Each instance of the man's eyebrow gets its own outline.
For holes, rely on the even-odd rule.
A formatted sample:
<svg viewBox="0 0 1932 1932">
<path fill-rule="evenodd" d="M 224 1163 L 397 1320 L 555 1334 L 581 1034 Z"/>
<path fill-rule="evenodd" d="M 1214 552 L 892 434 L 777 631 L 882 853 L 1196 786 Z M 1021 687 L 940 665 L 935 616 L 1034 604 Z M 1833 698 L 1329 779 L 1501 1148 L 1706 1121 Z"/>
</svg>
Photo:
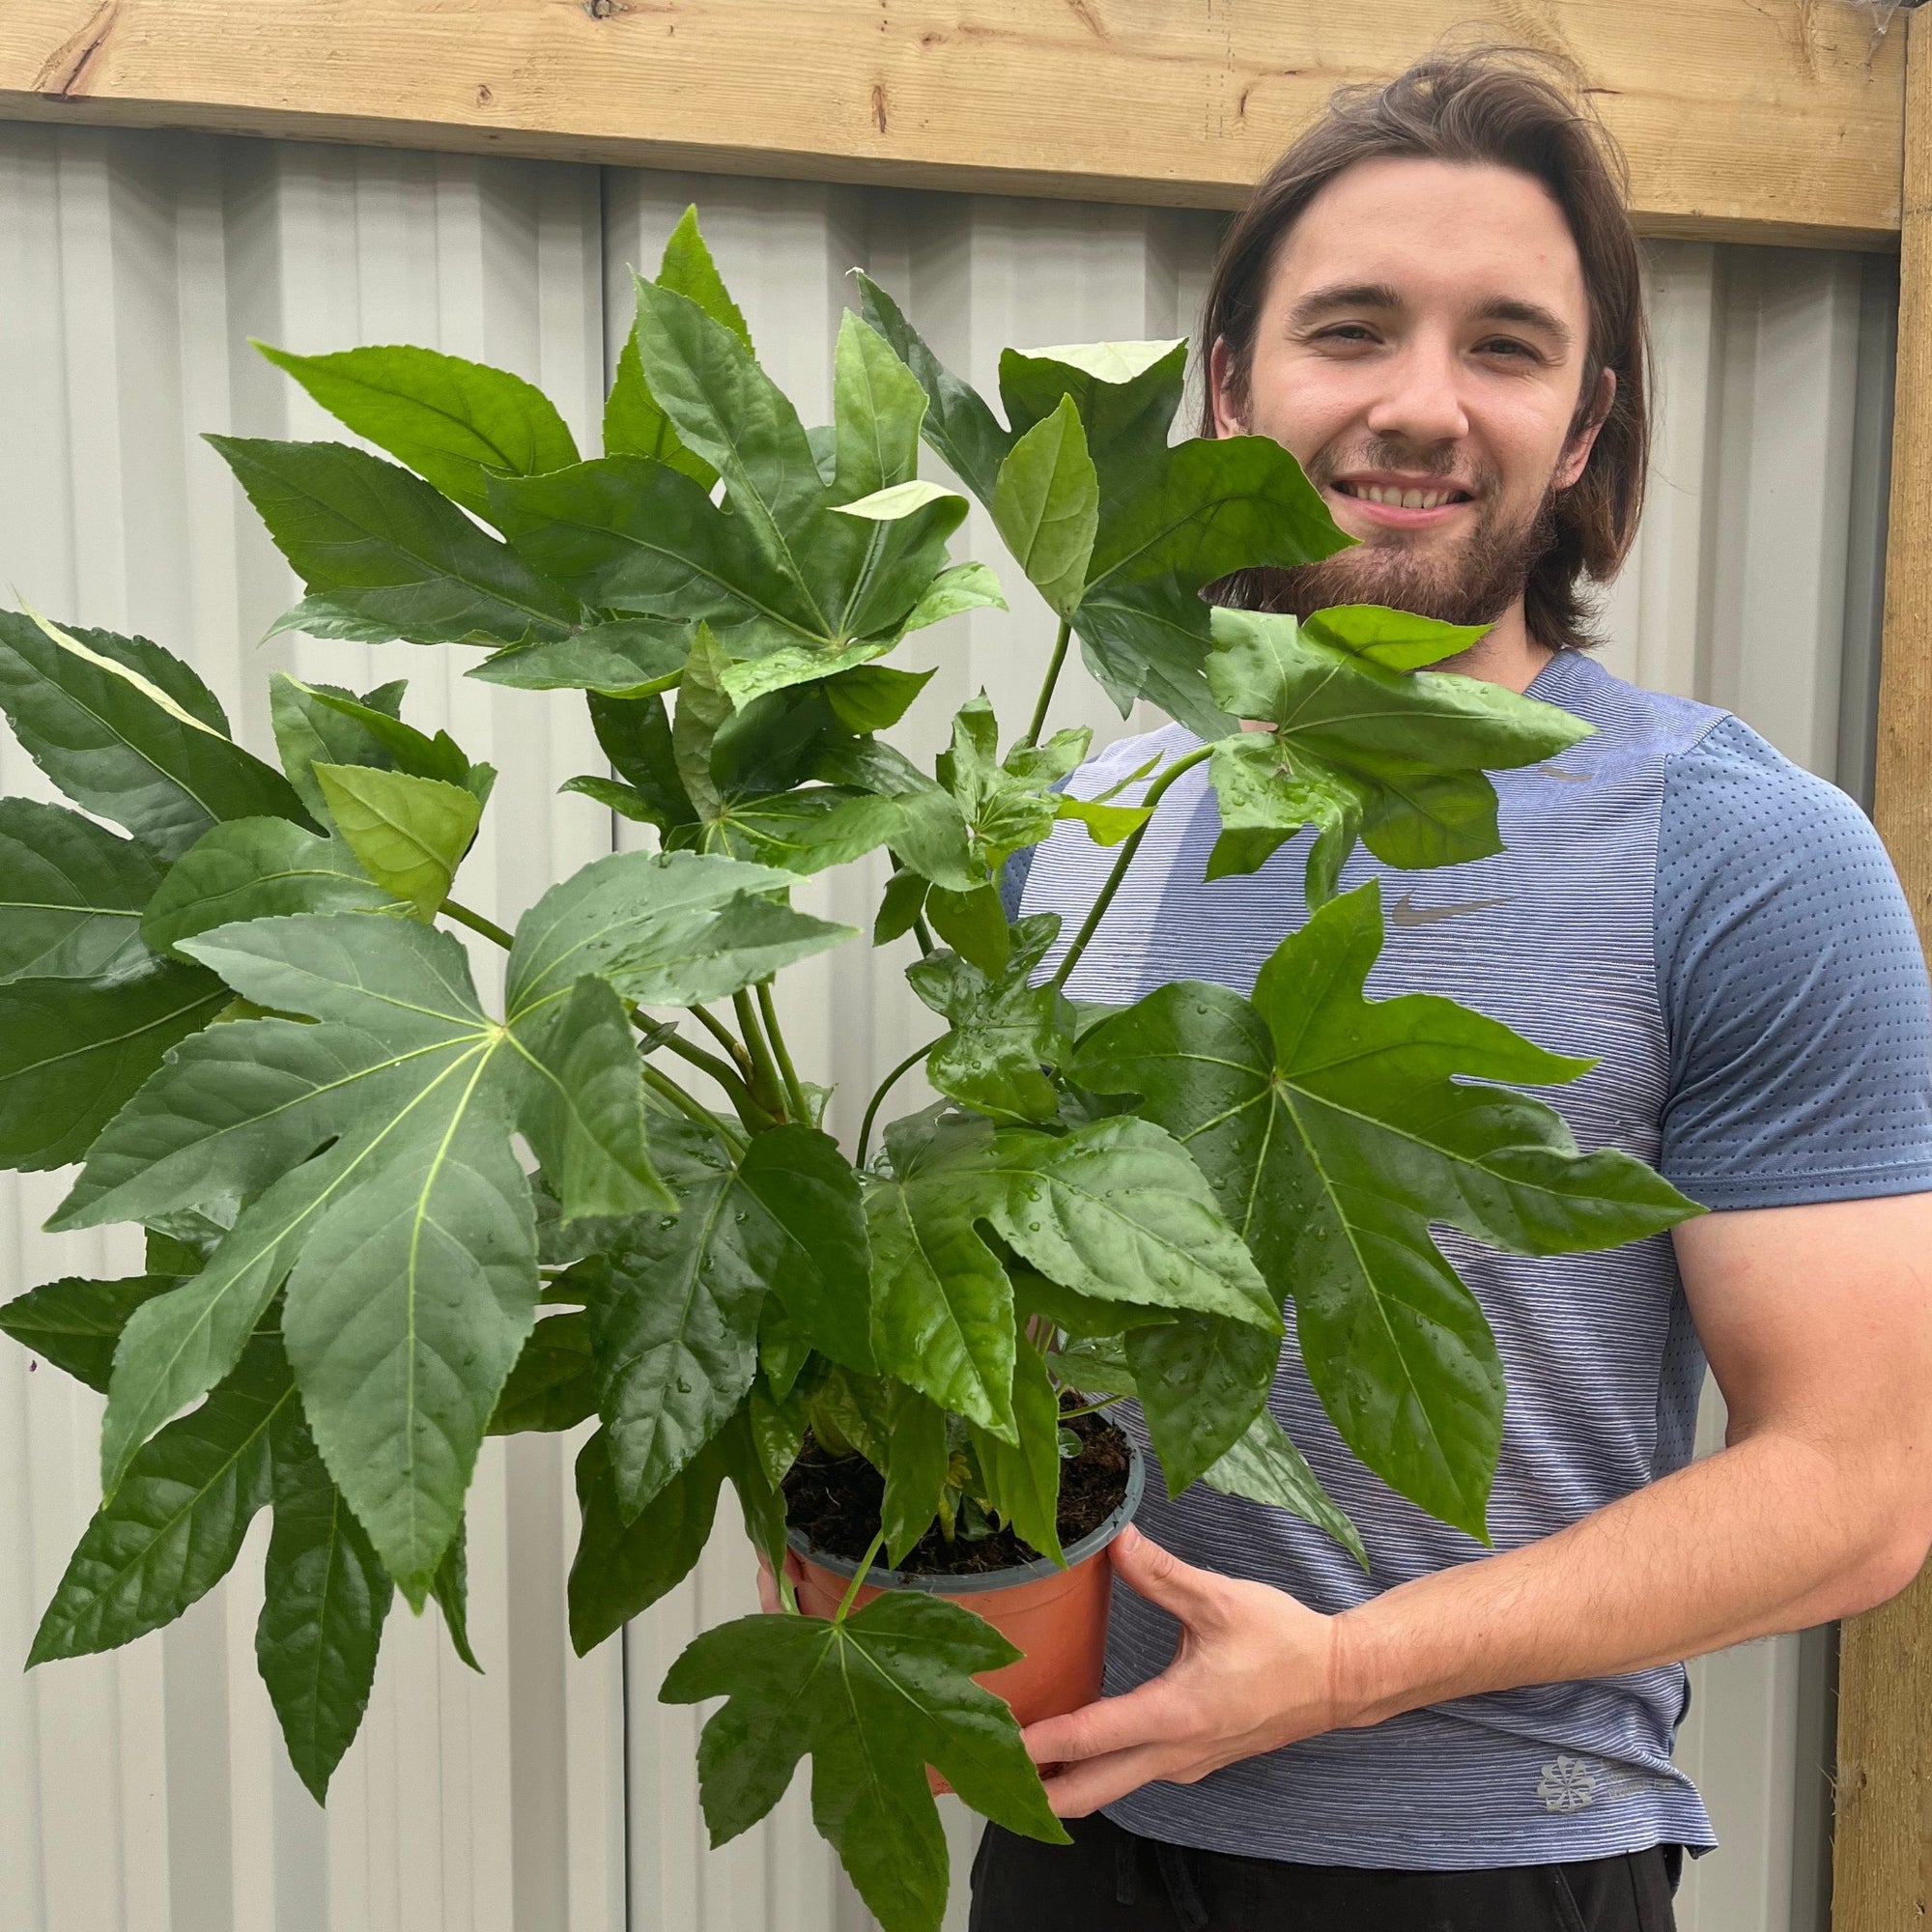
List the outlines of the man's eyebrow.
<svg viewBox="0 0 1932 1932">
<path fill-rule="evenodd" d="M 1291 327 L 1302 327 L 1323 315 L 1339 309 L 1393 310 L 1403 307 L 1401 297 L 1392 285 L 1373 283 L 1331 284 L 1309 292 L 1294 303 L 1288 317 Z"/>
</svg>

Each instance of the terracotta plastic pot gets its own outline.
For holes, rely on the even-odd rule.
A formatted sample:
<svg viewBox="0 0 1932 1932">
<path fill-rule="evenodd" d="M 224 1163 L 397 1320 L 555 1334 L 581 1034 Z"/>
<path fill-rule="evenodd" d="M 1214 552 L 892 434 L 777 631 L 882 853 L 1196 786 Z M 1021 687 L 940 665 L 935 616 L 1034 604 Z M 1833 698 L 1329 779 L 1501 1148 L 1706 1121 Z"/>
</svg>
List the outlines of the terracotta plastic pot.
<svg viewBox="0 0 1932 1932">
<path fill-rule="evenodd" d="M 1111 1567 L 1104 1554 L 1110 1544 L 1135 1514 L 1144 1492 L 1145 1467 L 1137 1446 L 1132 1445 L 1123 1499 L 1102 1523 L 1066 1548 L 1066 1570 L 1045 1559 L 973 1576 L 940 1577 L 911 1575 L 873 1568 L 856 1599 L 860 1606 L 887 1589 L 917 1590 L 952 1599 L 985 1619 L 1024 1654 L 1016 1662 L 980 1675 L 976 1681 L 1009 1702 L 1021 1725 L 1077 1709 L 1100 1696 L 1111 1590 Z M 815 1550 L 801 1532 L 793 1529 L 788 1540 L 804 1570 L 796 1590 L 801 1610 L 827 1619 L 835 1614 L 857 1568 L 856 1562 Z"/>
</svg>

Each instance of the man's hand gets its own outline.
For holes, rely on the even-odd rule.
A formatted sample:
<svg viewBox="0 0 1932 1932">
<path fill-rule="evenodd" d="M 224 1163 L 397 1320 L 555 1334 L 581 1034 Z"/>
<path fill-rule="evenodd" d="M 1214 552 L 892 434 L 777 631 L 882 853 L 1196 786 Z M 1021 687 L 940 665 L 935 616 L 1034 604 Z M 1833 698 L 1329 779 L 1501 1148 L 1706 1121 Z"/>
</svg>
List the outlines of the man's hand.
<svg viewBox="0 0 1932 1932">
<path fill-rule="evenodd" d="M 1043 1774 L 1051 1807 L 1062 1817 L 1083 1817 L 1152 1780 L 1190 1783 L 1228 1764 L 1348 1722 L 1341 1696 L 1337 1623 L 1269 1585 L 1225 1577 L 1185 1564 L 1128 1526 L 1110 1548 L 1115 1571 L 1128 1585 L 1179 1619 L 1181 1632 L 1174 1662 L 1160 1676 L 1131 1691 L 1029 1726 L 1023 1740 Z"/>
</svg>

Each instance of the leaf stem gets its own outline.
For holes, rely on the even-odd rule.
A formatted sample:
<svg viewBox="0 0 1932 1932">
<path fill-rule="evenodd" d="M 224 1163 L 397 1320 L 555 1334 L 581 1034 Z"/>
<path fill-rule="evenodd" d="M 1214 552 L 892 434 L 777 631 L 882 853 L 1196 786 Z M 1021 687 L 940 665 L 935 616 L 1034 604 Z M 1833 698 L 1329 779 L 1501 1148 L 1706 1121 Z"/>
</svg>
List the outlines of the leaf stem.
<svg viewBox="0 0 1932 1932">
<path fill-rule="evenodd" d="M 903 1075 L 926 1057 L 948 1036 L 942 1036 L 918 1049 L 891 1070 L 871 1096 L 862 1122 L 856 1166 L 864 1166 L 876 1115 L 885 1095 Z"/>
<path fill-rule="evenodd" d="M 750 1084 L 752 1095 L 765 1111 L 781 1121 L 786 1117 L 783 1085 L 758 1018 L 757 1010 L 749 992 L 742 989 L 732 996 L 741 1035 L 752 1057 L 753 1071 Z"/>
<path fill-rule="evenodd" d="M 1066 657 L 1071 634 L 1071 618 L 1063 618 L 1027 731 L 1019 741 L 1020 747 L 1037 745 L 1046 718 L 1052 696 Z"/>
<path fill-rule="evenodd" d="M 766 980 L 756 986 L 756 998 L 759 1011 L 783 1082 L 788 1110 L 800 1124 L 810 1125 L 810 1111 L 777 1015 L 771 980 Z"/>
<path fill-rule="evenodd" d="M 645 1084 L 668 1103 L 715 1134 L 737 1158 L 745 1152 L 747 1145 L 708 1109 L 658 1069 L 646 1064 L 642 1069 Z"/>
<path fill-rule="evenodd" d="M 673 1030 L 666 1033 L 658 1043 L 670 1052 L 705 1072 L 720 1085 L 747 1128 L 754 1132 L 777 1123 L 770 1112 L 760 1105 L 737 1072 L 718 1057 L 682 1039 Z M 639 1008 L 631 1007 L 630 1018 L 640 1031 L 651 1031 L 655 1024 Z"/>
<path fill-rule="evenodd" d="M 849 1583 L 833 1620 L 835 1624 L 843 1624 L 872 1565 L 883 1548 L 885 1542 L 885 1533 L 883 1527 L 875 1536 Z"/>
<path fill-rule="evenodd" d="M 493 922 L 451 898 L 444 898 L 440 909 L 445 915 L 506 951 L 512 947 L 513 939 L 510 933 Z"/>
<path fill-rule="evenodd" d="M 1053 990 L 1062 990 L 1111 904 L 1152 820 L 1150 815 L 1126 838 L 1109 875 L 1056 971 L 1046 982 Z M 1214 748 L 1208 743 L 1183 755 L 1152 781 L 1139 803 L 1151 810 L 1179 777 L 1207 758 Z"/>
<path fill-rule="evenodd" d="M 1096 1403 L 1071 1408 L 1063 1409 L 1060 1414 L 1062 1422 L 1077 1417 L 1100 1413 L 1125 1398 L 1117 1395 L 1107 1397 Z"/>
<path fill-rule="evenodd" d="M 913 923 L 913 932 L 924 955 L 929 956 L 937 950 L 936 941 L 923 914 L 916 914 Z"/>
<path fill-rule="evenodd" d="M 752 1063 L 742 1043 L 730 1030 L 702 1005 L 695 1004 L 686 1009 L 727 1051 L 744 1078 L 749 1079 L 753 1076 Z"/>
</svg>

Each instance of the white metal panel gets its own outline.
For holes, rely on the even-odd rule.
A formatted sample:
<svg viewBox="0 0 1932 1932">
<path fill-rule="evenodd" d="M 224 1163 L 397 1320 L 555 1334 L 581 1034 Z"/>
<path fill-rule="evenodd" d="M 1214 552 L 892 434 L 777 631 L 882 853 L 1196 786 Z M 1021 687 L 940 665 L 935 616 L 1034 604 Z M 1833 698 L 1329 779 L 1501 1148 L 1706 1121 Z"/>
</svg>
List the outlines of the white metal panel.
<svg viewBox="0 0 1932 1932">
<path fill-rule="evenodd" d="M 255 744 L 268 743 L 260 670 L 271 662 L 348 680 L 414 673 L 416 711 L 504 767 L 501 811 L 465 884 L 485 910 L 512 917 L 554 876 L 609 846 L 609 818 L 553 787 L 599 759 L 577 706 L 485 691 L 438 654 L 294 641 L 264 654 L 253 642 L 293 594 L 287 574 L 197 432 L 332 435 L 321 415 L 243 346 L 250 333 L 309 350 L 406 338 L 505 363 L 544 384 L 592 447 L 598 389 L 629 321 L 628 266 L 651 268 L 678 213 L 693 198 L 767 362 L 811 418 L 829 414 L 831 353 L 856 264 L 895 290 L 944 356 L 991 391 L 1004 345 L 1184 334 L 1196 316 L 1219 224 L 1214 216 L 164 137 L 0 129 L 0 575 L 44 608 L 147 631 L 194 658 Z M 566 1443 L 525 1439 L 487 1455 L 472 1514 L 472 1626 L 491 1676 L 477 1681 L 451 1662 L 433 1622 L 393 1621 L 375 1707 L 324 1818 L 288 1772 L 252 1663 L 260 1535 L 223 1588 L 158 1640 L 23 1679 L 0 1667 L 0 1924 L 39 1932 L 608 1932 L 628 1923 L 718 1932 L 853 1932 L 867 1921 L 810 1830 L 803 1780 L 762 1831 L 715 1855 L 704 1849 L 691 1761 L 699 1714 L 656 1703 L 662 1672 L 691 1634 L 750 1604 L 749 1560 L 724 1537 L 687 1585 L 587 1665 L 566 1662 L 559 1585 L 575 1531 Z M 1890 301 L 1881 273 L 1839 257 L 1662 244 L 1649 253 L 1662 412 L 1644 536 L 1609 604 L 1607 660 L 1627 676 L 1733 706 L 1793 755 L 1860 791 L 1866 777 Z M 1680 1908 L 1688 1932 L 1791 1932 L 1819 1925 L 1830 1643 L 1817 1636 L 1757 1646 L 1701 1664 L 1683 1755 L 1704 1782 L 1727 1846 L 1693 1871 Z M 97 1403 L 11 1351 L 0 1371 L 0 1657 L 19 1656 L 92 1501 Z M 875 1078 L 930 1032 L 889 952 L 789 976 L 787 1022 L 803 1060 L 840 1082 L 833 1122 L 849 1134 Z M 1015 729 L 1052 622 L 1024 584 L 1009 583 L 1014 613 L 975 612 L 913 640 L 906 662 L 938 669 L 921 731 L 981 687 Z M 0 1294 L 60 1272 L 130 1266 L 125 1243 L 36 1233 L 61 1188 L 39 1177 L 1 1194 Z M 1091 723 L 1102 741 L 1130 728 L 1079 669 L 1065 682 L 1053 723 Z M 855 873 L 815 887 L 820 910 L 863 923 L 877 880 Z M 5 789 L 43 789 L 11 748 L 0 754 Z M 955 554 L 999 554 L 977 508 Z M 963 1855 L 972 1822 L 955 1809 L 949 1827 Z"/>
</svg>

